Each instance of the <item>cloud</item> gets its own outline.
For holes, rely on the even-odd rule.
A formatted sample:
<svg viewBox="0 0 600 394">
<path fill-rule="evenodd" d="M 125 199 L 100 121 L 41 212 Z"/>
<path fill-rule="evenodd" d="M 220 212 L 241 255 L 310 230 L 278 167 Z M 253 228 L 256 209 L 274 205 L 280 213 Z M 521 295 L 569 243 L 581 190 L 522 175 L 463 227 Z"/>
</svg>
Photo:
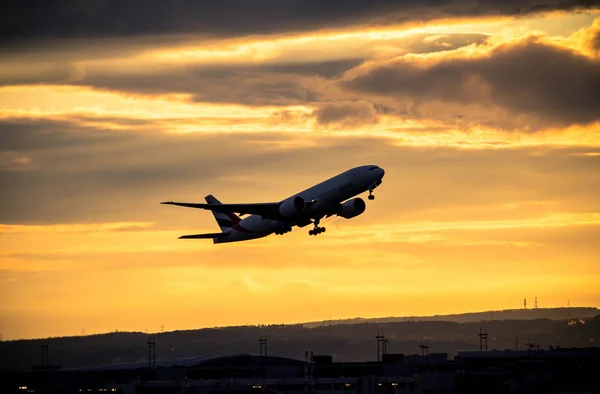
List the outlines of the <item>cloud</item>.
<svg viewBox="0 0 600 394">
<path fill-rule="evenodd" d="M 600 18 L 599 18 L 594 21 L 593 25 L 590 29 L 589 34 L 590 38 L 589 41 L 589 45 L 594 52 L 595 52 L 596 56 L 600 55 Z"/>
<path fill-rule="evenodd" d="M 34 84 L 47 83 L 64 84 L 76 81 L 83 78 L 84 74 L 83 70 L 75 65 L 67 62 L 52 61 L 38 62 L 16 61 L 12 61 L 0 63 L 0 85 Z"/>
<path fill-rule="evenodd" d="M 29 166 L 31 162 L 30 158 L 17 152 L 5 151 L 0 151 L 0 171 L 13 171 L 26 170 Z"/>
<path fill-rule="evenodd" d="M 67 234 L 79 234 L 105 232 L 113 232 L 148 231 L 152 229 L 154 223 L 90 223 L 85 225 L 81 224 L 63 225 L 42 226 L 10 225 L 0 224 L 0 234 L 33 234 L 38 233 Z"/>
<path fill-rule="evenodd" d="M 92 72 L 88 72 L 86 77 L 72 83 L 74 85 L 87 86 L 99 89 L 129 93 L 154 95 L 178 93 L 191 95 L 191 99 L 196 102 L 219 103 L 232 103 L 257 106 L 262 105 L 296 105 L 319 100 L 323 94 L 319 91 L 327 84 L 326 77 L 338 76 L 360 63 L 360 58 L 345 61 L 316 62 L 310 63 L 254 65 L 250 64 L 244 66 L 225 64 L 217 66 L 174 66 L 152 73 L 114 73 L 109 70 Z"/>
<path fill-rule="evenodd" d="M 353 128 L 357 126 L 364 126 L 376 124 L 380 121 L 376 110 L 372 103 L 362 100 L 354 102 L 338 102 L 326 103 L 316 110 L 313 114 L 316 118 L 319 124 L 324 126 L 349 127 Z"/>
<path fill-rule="evenodd" d="M 201 211 L 159 206 L 158 202 L 166 200 L 202 200 L 207 193 L 214 193 L 223 201 L 236 202 L 271 201 L 283 198 L 355 165 L 374 163 L 386 167 L 386 180 L 375 204 L 369 205 L 367 215 L 359 217 L 360 221 L 405 219 L 421 217 L 437 218 L 463 214 L 468 207 L 472 216 L 488 215 L 485 209 L 472 211 L 473 207 L 482 207 L 514 201 L 547 200 L 558 201 L 552 209 L 595 209 L 594 196 L 598 194 L 597 171 L 599 156 L 577 156 L 573 154 L 591 152 L 589 147 L 562 149 L 545 148 L 545 155 L 534 155 L 536 147 L 515 147 L 511 149 L 467 150 L 438 147 L 393 146 L 394 140 L 371 137 L 334 136 L 329 133 L 281 133 L 256 131 L 252 133 L 161 133 L 150 130 L 137 131 L 134 125 L 127 131 L 114 132 L 59 122 L 22 120 L 0 123 L 0 138 L 5 148 L 19 157 L 29 157 L 33 167 L 25 171 L 0 171 L 3 194 L 0 203 L 0 223 L 14 224 L 92 223 L 99 222 L 153 222 L 160 226 L 194 226 L 210 228 L 214 225 L 212 217 Z"/>
<path fill-rule="evenodd" d="M 125 2 L 114 0 L 95 0 L 74 5 L 67 1 L 47 3 L 12 0 L 7 7 L 10 12 L 2 13 L 0 20 L 0 43 L 5 45 L 46 38 L 73 38 L 86 37 L 100 39 L 111 37 L 180 34 L 195 34 L 207 36 L 244 36 L 258 34 L 283 33 L 358 25 L 377 26 L 427 21 L 442 18 L 500 15 L 519 15 L 554 10 L 568 10 L 597 7 L 598 1 L 582 0 L 514 0 L 498 2 L 494 0 L 479 1 L 439 0 L 428 1 L 362 0 L 347 0 L 342 8 L 337 2 L 324 2 L 320 0 L 258 0 L 250 3 L 244 0 L 224 0 L 210 4 L 189 0 L 185 0 L 172 4 L 134 0 Z"/>
<path fill-rule="evenodd" d="M 431 110 L 439 107 L 448 119 L 459 115 L 461 121 L 479 121 L 490 126 L 499 126 L 503 123 L 495 116 L 482 116 L 479 111 L 486 113 L 499 109 L 517 120 L 517 124 L 506 122 L 503 127 L 538 130 L 543 125 L 589 124 L 600 120 L 600 100 L 597 93 L 600 88 L 600 60 L 587 57 L 567 49 L 549 45 L 533 39 L 527 39 L 520 42 L 500 45 L 486 55 L 473 57 L 453 57 L 419 61 L 404 57 L 380 64 L 372 64 L 349 71 L 341 82 L 343 86 L 356 92 L 386 97 L 393 100 L 399 109 L 403 107 L 409 117 L 435 118 L 441 116 Z"/>
<path fill-rule="evenodd" d="M 484 41 L 487 36 L 480 34 L 448 34 L 444 35 L 414 34 L 409 36 L 385 40 L 369 40 L 357 50 L 350 40 L 343 40 L 338 45 L 338 53 L 331 54 L 332 59 L 322 59 L 314 53 L 327 53 L 327 41 L 301 44 L 290 42 L 257 42 L 256 47 L 275 45 L 279 54 L 262 62 L 250 58 L 236 59 L 234 55 L 243 46 L 231 48 L 231 58 L 221 58 L 217 50 L 181 61 L 182 56 L 197 49 L 184 50 L 173 48 L 173 57 L 162 61 L 159 54 L 154 58 L 142 60 L 133 58 L 129 59 L 131 63 L 140 62 L 137 66 L 120 67 L 120 59 L 107 58 L 104 62 L 96 63 L 85 58 L 85 50 L 78 57 L 74 53 L 72 63 L 56 64 L 56 60 L 42 58 L 29 61 L 17 58 L 0 65 L 0 70 L 5 68 L 0 84 L 8 85 L 21 84 L 69 84 L 125 93 L 152 95 L 169 94 L 190 94 L 193 101 L 215 103 L 235 103 L 249 105 L 295 105 L 329 100 L 335 98 L 331 81 L 370 58 L 380 56 L 390 57 L 408 53 L 422 53 L 451 49 Z M 56 50 L 56 56 L 61 57 L 60 50 Z"/>
</svg>

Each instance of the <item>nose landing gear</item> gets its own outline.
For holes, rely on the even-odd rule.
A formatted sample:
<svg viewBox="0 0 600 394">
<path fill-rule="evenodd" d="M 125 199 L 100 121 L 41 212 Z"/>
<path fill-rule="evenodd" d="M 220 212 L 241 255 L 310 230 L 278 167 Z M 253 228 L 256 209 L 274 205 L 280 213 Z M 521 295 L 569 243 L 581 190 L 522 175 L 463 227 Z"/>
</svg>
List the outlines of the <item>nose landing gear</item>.
<svg viewBox="0 0 600 394">
<path fill-rule="evenodd" d="M 373 184 L 369 189 L 369 194 L 368 199 L 370 200 L 374 200 L 375 198 L 376 197 L 372 194 L 374 189 L 378 187 L 382 183 L 381 180 L 379 180 Z"/>
</svg>

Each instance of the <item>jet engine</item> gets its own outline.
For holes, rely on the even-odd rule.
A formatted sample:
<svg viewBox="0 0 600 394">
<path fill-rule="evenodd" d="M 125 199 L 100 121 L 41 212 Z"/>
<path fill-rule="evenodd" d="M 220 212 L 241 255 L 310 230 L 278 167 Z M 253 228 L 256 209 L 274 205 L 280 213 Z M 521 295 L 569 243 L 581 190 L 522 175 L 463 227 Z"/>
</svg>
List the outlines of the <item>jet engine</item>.
<svg viewBox="0 0 600 394">
<path fill-rule="evenodd" d="M 285 218 L 293 218 L 299 216 L 306 208 L 306 204 L 304 200 L 301 196 L 296 196 L 286 200 L 280 205 L 279 210 L 280 214 Z"/>
<path fill-rule="evenodd" d="M 353 218 L 363 213 L 366 209 L 366 205 L 363 199 L 359 198 L 356 198 L 349 200 L 342 204 L 340 210 L 339 216 L 344 217 L 342 218 L 348 219 Z"/>
</svg>

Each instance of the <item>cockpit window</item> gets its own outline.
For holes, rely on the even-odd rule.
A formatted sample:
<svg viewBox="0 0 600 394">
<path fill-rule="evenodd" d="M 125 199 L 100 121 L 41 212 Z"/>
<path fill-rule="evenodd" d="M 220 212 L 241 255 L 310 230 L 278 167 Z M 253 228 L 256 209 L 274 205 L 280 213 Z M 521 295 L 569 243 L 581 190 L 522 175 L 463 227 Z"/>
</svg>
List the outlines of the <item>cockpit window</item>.
<svg viewBox="0 0 600 394">
<path fill-rule="evenodd" d="M 378 166 L 373 166 L 369 168 L 370 172 L 372 170 L 378 169 Z"/>
</svg>

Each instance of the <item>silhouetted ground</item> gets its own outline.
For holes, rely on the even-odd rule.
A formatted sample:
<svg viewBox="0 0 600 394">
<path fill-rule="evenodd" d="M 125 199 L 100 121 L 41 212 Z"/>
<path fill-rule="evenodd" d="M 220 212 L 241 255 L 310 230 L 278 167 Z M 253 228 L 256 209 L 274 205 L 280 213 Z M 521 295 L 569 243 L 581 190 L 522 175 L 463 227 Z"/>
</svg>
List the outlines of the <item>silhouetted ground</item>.
<svg viewBox="0 0 600 394">
<path fill-rule="evenodd" d="M 470 322 L 476 322 L 494 320 L 521 320 L 548 319 L 559 320 L 573 318 L 586 318 L 593 317 L 600 313 L 599 308 L 589 307 L 562 307 L 558 308 L 545 308 L 523 309 L 498 310 L 492 311 L 428 316 L 393 317 L 371 318 L 359 318 L 319 321 L 303 323 L 305 327 L 315 327 L 325 325 L 364 323 L 398 322 L 405 321 L 439 321 L 465 323 Z"/>
<path fill-rule="evenodd" d="M 527 341 L 536 341 L 542 349 L 550 346 L 573 347 L 595 346 L 600 340 L 600 314 L 592 318 L 565 319 L 499 320 L 464 323 L 437 321 L 341 324 L 310 328 L 300 325 L 244 326 L 177 331 L 155 334 L 157 360 L 164 358 L 225 355 L 243 353 L 260 353 L 258 339 L 263 332 L 267 334 L 269 355 L 304 359 L 305 350 L 312 350 L 316 354 L 332 354 L 335 361 L 354 361 L 375 360 L 377 356 L 377 343 L 375 337 L 378 329 L 383 330 L 385 337 L 389 339 L 388 353 L 420 354 L 419 346 L 424 337 L 430 346 L 430 352 L 442 352 L 455 353 L 460 350 L 479 350 L 479 331 L 482 326 L 488 333 L 488 349 L 515 349 L 517 340 L 520 349 L 524 349 Z M 41 361 L 41 344 L 49 344 L 49 356 L 51 364 L 60 364 L 63 368 L 123 362 L 145 361 L 148 355 L 147 334 L 136 332 L 121 332 L 97 335 L 30 340 L 7 341 L 0 344 L 0 369 L 27 370 Z"/>
</svg>

